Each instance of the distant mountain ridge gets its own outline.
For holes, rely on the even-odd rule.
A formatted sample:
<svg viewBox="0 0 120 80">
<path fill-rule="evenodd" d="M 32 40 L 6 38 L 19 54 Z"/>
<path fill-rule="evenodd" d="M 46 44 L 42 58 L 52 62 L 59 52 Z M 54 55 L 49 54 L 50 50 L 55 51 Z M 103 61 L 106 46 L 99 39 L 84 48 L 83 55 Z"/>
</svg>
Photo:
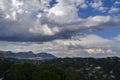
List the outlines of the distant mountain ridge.
<svg viewBox="0 0 120 80">
<path fill-rule="evenodd" d="M 43 52 L 39 53 L 36 54 L 31 51 L 27 52 L 20 52 L 16 53 L 9 51 L 0 51 L 0 58 L 11 58 L 24 59 L 32 59 L 32 60 L 36 59 L 34 60 L 39 59 L 37 60 L 46 59 L 50 59 L 57 58 L 57 57 L 51 54 Z"/>
</svg>

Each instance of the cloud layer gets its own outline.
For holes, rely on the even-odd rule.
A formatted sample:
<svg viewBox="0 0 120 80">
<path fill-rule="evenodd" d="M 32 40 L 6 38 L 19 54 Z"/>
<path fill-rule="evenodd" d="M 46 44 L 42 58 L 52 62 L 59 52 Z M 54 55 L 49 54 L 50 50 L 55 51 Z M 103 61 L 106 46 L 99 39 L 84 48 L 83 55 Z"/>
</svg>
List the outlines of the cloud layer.
<svg viewBox="0 0 120 80">
<path fill-rule="evenodd" d="M 35 0 L 31 1 L 25 0 L 1 0 L 0 4 L 0 25 L 1 23 L 0 30 L 0 40 L 13 41 L 34 41 L 32 42 L 38 41 L 36 42 L 47 41 L 56 39 L 60 39 L 67 38 L 71 37 L 71 33 L 75 33 L 81 31 L 89 29 L 95 29 L 105 26 L 103 27 L 110 26 L 119 26 L 120 21 L 120 17 L 118 16 L 100 16 L 102 15 L 94 16 L 90 16 L 86 18 L 82 18 L 78 16 L 78 8 L 81 8 L 82 5 L 84 5 L 90 6 L 94 8 L 103 7 L 103 3 L 100 1 L 96 1 L 92 2 L 88 5 L 86 3 L 84 0 L 57 0 L 57 3 L 52 7 L 50 7 L 50 4 L 51 0 Z M 114 12 L 119 11 L 115 9 L 117 8 L 111 8 L 109 12 L 111 13 Z M 116 4 L 118 3 L 117 1 Z"/>
<path fill-rule="evenodd" d="M 109 40 L 93 34 L 89 34 L 91 35 L 85 35 L 84 37 L 78 36 L 74 36 L 70 39 L 56 40 L 40 43 L 32 42 L 21 42 L 23 43 L 19 42 L 0 42 L 1 46 L 3 43 L 3 45 L 7 45 L 6 48 L 7 50 L 11 50 L 16 52 L 25 51 L 32 51 L 37 53 L 38 52 L 46 52 L 51 53 L 59 57 L 67 57 L 65 56 L 73 57 L 80 56 L 84 57 L 89 56 L 94 57 L 92 56 L 97 57 L 115 56 L 115 55 L 119 56 L 119 51 L 120 53 L 119 47 L 120 49 L 120 44 L 115 41 Z"/>
<path fill-rule="evenodd" d="M 120 40 L 120 37 L 118 32 L 116 37 L 108 38 L 101 37 L 104 35 L 105 35 L 104 29 L 108 30 L 111 28 L 116 27 L 120 27 L 120 2 L 119 0 L 111 1 L 110 2 L 111 5 L 109 5 L 103 0 L 0 0 L 0 49 L 2 50 L 23 51 L 45 52 L 47 52 L 55 54 L 55 55 L 64 57 L 67 56 L 105 56 L 118 55 L 119 57 L 120 48 L 119 44 Z M 100 31 L 104 32 L 102 36 L 101 36 L 95 33 L 93 32 L 97 32 Z M 111 34 L 113 34 L 114 30 Z M 89 34 L 87 33 L 92 32 Z"/>
</svg>

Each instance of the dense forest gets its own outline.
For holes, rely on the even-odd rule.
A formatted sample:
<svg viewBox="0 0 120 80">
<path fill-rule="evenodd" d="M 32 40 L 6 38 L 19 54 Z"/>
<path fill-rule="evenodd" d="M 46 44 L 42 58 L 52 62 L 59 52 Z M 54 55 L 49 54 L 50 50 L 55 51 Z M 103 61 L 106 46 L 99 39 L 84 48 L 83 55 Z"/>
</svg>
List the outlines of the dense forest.
<svg viewBox="0 0 120 80">
<path fill-rule="evenodd" d="M 0 77 L 4 79 L 1 80 L 120 80 L 120 58 L 114 57 L 109 57 L 107 58 L 73 58 L 62 58 L 47 60 L 35 60 L 33 61 L 29 60 L 5 59 L 0 59 Z"/>
</svg>

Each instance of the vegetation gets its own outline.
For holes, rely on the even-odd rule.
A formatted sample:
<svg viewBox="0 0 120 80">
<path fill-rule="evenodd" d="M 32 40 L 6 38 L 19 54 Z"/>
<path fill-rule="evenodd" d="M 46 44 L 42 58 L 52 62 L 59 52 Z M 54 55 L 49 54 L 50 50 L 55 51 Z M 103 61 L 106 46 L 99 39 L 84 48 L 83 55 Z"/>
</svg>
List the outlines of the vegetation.
<svg viewBox="0 0 120 80">
<path fill-rule="evenodd" d="M 60 68 L 54 65 L 45 65 L 41 67 L 40 67 L 34 72 L 32 76 L 32 80 L 67 80 L 67 78 L 63 70 Z"/>
<path fill-rule="evenodd" d="M 61 59 L 63 58 L 49 60 L 35 61 L 29 61 L 23 60 L 19 61 L 11 62 L 11 60 L 5 60 L 1 59 L 0 62 L 0 77 L 4 77 L 4 79 L 2 80 L 120 80 L 120 75 L 119 77 L 120 71 L 120 59 L 116 57 L 111 57 L 113 58 L 103 58 L 99 59 L 89 58 L 67 58 Z"/>
<path fill-rule="evenodd" d="M 11 65 L 8 65 L 7 61 L 8 62 L 10 63 L 8 64 L 12 63 L 8 61 L 4 60 L 1 60 L 0 62 L 5 64 L 0 64 L 3 66 L 1 67 L 0 65 L 1 70 L 0 68 L 1 77 L 5 77 L 4 78 L 3 80 L 67 80 L 67 78 L 63 69 L 54 65 L 49 64 L 40 66 L 34 65 L 36 64 L 28 63 L 14 63 Z M 7 73 L 3 75 L 4 72 L 5 72 Z M 7 67 L 9 66 L 9 68 Z"/>
<path fill-rule="evenodd" d="M 36 66 L 30 63 L 24 63 L 20 64 L 16 64 L 12 65 L 6 77 L 7 79 L 14 80 L 32 80 L 32 74 L 33 72 L 36 68 Z"/>
<path fill-rule="evenodd" d="M 10 68 L 10 66 L 13 64 L 11 62 L 5 59 L 6 60 L 0 60 L 0 77 L 3 77 L 7 72 Z"/>
</svg>

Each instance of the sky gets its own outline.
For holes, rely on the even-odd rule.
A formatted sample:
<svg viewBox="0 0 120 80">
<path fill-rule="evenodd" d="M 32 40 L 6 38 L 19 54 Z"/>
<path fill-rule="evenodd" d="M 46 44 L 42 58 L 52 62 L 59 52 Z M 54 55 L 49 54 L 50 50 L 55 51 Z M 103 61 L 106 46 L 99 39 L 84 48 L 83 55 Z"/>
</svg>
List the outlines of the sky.
<svg viewBox="0 0 120 80">
<path fill-rule="evenodd" d="M 5 51 L 21 52 L 32 51 L 36 53 L 43 52 L 51 53 L 52 54 L 58 57 L 99 57 L 120 56 L 120 0 L 0 0 L 0 50 Z"/>
</svg>

